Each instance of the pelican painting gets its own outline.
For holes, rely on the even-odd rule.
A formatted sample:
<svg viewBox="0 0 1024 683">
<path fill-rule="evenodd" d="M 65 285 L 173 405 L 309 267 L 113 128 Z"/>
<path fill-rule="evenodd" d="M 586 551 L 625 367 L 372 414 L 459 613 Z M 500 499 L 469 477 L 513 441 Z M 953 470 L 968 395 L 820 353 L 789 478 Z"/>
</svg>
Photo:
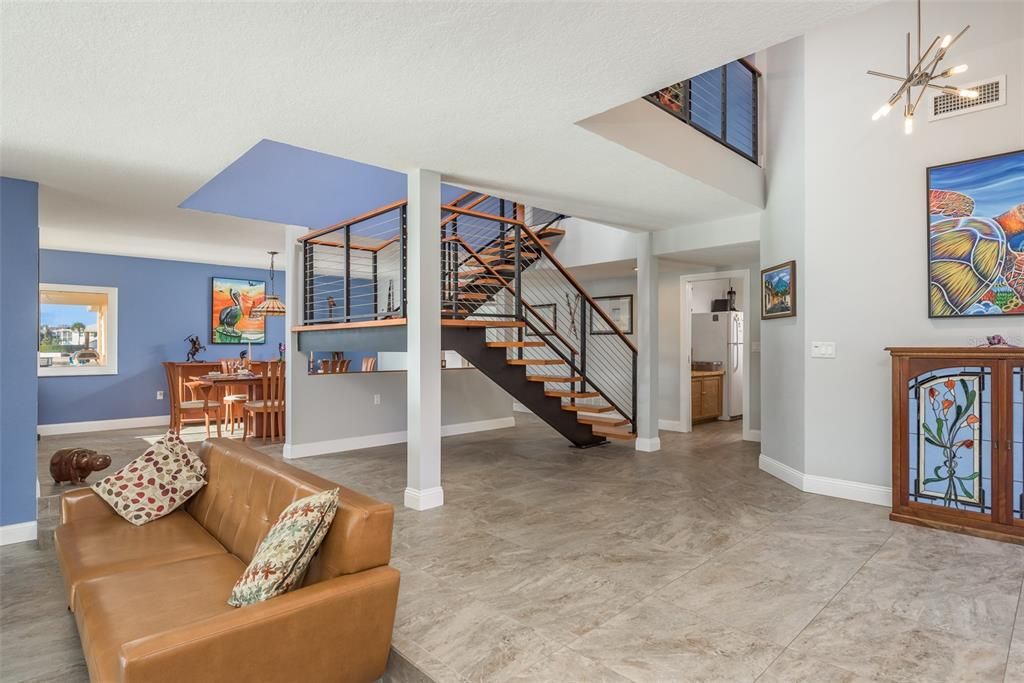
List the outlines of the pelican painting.
<svg viewBox="0 0 1024 683">
<path fill-rule="evenodd" d="M 251 311 L 265 299 L 265 282 L 256 280 L 214 277 L 212 283 L 211 342 L 215 344 L 258 344 L 265 343 L 265 319 L 261 317 L 251 317 Z"/>
</svg>

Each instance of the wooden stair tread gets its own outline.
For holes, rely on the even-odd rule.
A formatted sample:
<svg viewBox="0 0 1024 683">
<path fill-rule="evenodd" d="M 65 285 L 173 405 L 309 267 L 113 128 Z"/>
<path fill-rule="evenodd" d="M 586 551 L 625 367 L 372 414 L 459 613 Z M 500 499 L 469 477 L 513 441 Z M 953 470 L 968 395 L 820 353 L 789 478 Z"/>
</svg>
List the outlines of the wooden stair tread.
<svg viewBox="0 0 1024 683">
<path fill-rule="evenodd" d="M 526 380 L 533 382 L 564 383 L 571 383 L 584 381 L 582 377 L 576 376 L 546 375 L 527 375 Z"/>
<path fill-rule="evenodd" d="M 616 427 L 629 424 L 629 420 L 623 417 L 607 418 L 581 414 L 577 416 L 577 421 L 582 424 L 587 424 L 605 427 Z"/>
<path fill-rule="evenodd" d="M 610 412 L 615 410 L 612 406 L 608 405 L 588 404 L 578 404 L 565 404 L 561 406 L 563 410 L 574 412 L 588 412 L 597 413 Z"/>
<path fill-rule="evenodd" d="M 595 435 L 603 436 L 607 438 L 622 440 L 636 440 L 636 434 L 631 432 L 606 426 L 596 426 L 592 426 L 592 433 Z"/>
<path fill-rule="evenodd" d="M 499 341 L 497 342 L 487 342 L 486 346 L 490 348 L 511 348 L 542 347 L 546 346 L 545 342 L 539 341 Z"/>
<path fill-rule="evenodd" d="M 477 277 L 470 280 L 460 280 L 459 287 L 495 287 L 500 288 L 504 286 L 501 281 L 492 277 Z"/>
<path fill-rule="evenodd" d="M 539 237 L 554 236 L 560 236 L 565 234 L 567 230 L 560 228 L 552 227 L 548 227 L 534 233 Z"/>
<path fill-rule="evenodd" d="M 507 359 L 506 364 L 520 366 L 538 365 L 560 365 L 565 364 L 565 360 L 557 359 L 523 358 L 525 359 Z"/>
<path fill-rule="evenodd" d="M 479 292 L 460 292 L 455 295 L 458 300 L 485 300 L 490 298 L 490 294 Z"/>
<path fill-rule="evenodd" d="M 551 391 L 545 391 L 545 396 L 560 398 L 595 398 L 600 396 L 599 392 L 594 391 L 582 392 L 553 390 Z"/>
<path fill-rule="evenodd" d="M 499 271 L 506 270 L 515 270 L 514 264 L 496 264 L 490 266 L 490 270 L 487 268 L 471 268 L 459 271 L 460 277 L 490 274 L 491 270 Z"/>
<path fill-rule="evenodd" d="M 453 327 L 480 328 L 486 327 L 501 328 L 520 328 L 525 326 L 525 322 L 508 320 L 504 321 L 470 320 L 456 319 L 443 319 L 441 322 L 442 326 Z"/>
</svg>

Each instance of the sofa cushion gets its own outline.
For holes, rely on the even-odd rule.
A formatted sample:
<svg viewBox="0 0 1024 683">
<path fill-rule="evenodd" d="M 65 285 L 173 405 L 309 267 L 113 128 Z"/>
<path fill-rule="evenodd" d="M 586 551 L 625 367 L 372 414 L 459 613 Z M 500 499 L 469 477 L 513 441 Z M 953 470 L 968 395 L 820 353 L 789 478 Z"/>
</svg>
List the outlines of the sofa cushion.
<svg viewBox="0 0 1024 683">
<path fill-rule="evenodd" d="M 190 558 L 226 553 L 225 549 L 194 519 L 184 511 L 178 511 L 144 526 L 135 526 L 115 515 L 86 518 L 58 526 L 55 533 L 56 552 L 61 566 L 69 606 L 74 607 L 74 594 L 79 583 L 87 579 Z"/>
<path fill-rule="evenodd" d="M 329 530 L 338 506 L 338 489 L 331 489 L 299 500 L 285 508 L 260 544 L 252 560 L 234 587 L 228 600 L 228 604 L 239 607 L 263 601 L 284 593 L 297 585 L 304 576 L 309 564 Z"/>
<path fill-rule="evenodd" d="M 227 553 L 143 568 L 81 582 L 75 596 L 75 616 L 87 661 L 91 680 L 109 682 L 120 681 L 120 651 L 123 644 L 205 619 L 233 609 L 225 603 L 225 597 L 246 567 L 239 559 Z M 198 663 L 195 670 L 202 670 Z"/>
<path fill-rule="evenodd" d="M 110 505 L 121 517 L 135 525 L 143 525 L 166 515 L 182 505 L 207 482 L 193 469 L 187 456 L 173 446 L 162 442 L 157 442 L 138 457 L 116 472 L 93 484 L 92 489 Z"/>
<path fill-rule="evenodd" d="M 152 445 L 162 444 L 183 459 L 193 471 L 201 477 L 205 479 L 208 474 L 207 467 L 194 451 L 186 444 L 174 430 L 169 430 Z"/>
</svg>

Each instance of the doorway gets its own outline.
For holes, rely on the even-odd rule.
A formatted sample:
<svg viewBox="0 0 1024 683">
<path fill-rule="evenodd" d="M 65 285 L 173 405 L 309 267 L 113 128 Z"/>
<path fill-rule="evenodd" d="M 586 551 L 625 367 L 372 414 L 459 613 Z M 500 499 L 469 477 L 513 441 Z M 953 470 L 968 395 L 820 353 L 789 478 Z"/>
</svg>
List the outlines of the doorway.
<svg viewBox="0 0 1024 683">
<path fill-rule="evenodd" d="M 749 270 L 731 270 L 680 276 L 680 426 L 682 432 L 692 432 L 695 420 L 709 419 L 718 420 L 714 413 L 714 404 L 721 404 L 721 419 L 729 419 L 740 410 L 743 440 L 757 440 L 749 426 L 751 373 L 742 371 L 750 366 L 750 326 L 747 322 L 753 314 Z M 704 365 L 695 378 L 694 361 L 721 364 L 717 369 L 714 365 Z M 706 358 L 695 358 L 694 353 L 695 326 L 697 331 L 697 347 Z M 694 416 L 694 396 L 700 399 L 699 414 Z M 727 292 L 731 287 L 735 293 L 734 303 L 730 304 Z M 694 392 L 695 381 L 703 395 L 697 396 Z M 740 401 L 735 400 L 736 391 L 741 393 Z M 720 395 L 715 397 L 713 391 L 719 391 Z M 700 316 L 695 322 L 694 315 Z"/>
</svg>

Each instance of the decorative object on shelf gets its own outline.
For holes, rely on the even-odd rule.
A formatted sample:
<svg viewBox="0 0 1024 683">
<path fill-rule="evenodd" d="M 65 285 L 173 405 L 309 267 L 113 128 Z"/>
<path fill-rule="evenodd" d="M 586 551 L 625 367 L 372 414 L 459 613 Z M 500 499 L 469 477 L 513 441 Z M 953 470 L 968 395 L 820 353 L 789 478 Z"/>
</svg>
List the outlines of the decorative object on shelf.
<svg viewBox="0 0 1024 683">
<path fill-rule="evenodd" d="M 977 345 L 982 348 L 987 347 L 998 347 L 1019 348 L 1017 345 L 1011 344 L 1001 335 L 996 335 L 986 336 L 986 343 Z"/>
<path fill-rule="evenodd" d="M 539 320 L 535 326 L 540 330 L 540 334 L 534 332 L 531 328 L 527 327 L 526 332 L 526 336 L 548 336 L 554 333 L 550 330 L 557 330 L 557 304 L 539 304 L 532 307 L 534 316 L 546 321 L 547 325 L 542 324 Z"/>
<path fill-rule="evenodd" d="M 284 342 L 279 342 L 278 346 L 279 358 L 279 362 L 284 362 L 285 358 L 286 346 Z"/>
<path fill-rule="evenodd" d="M 49 470 L 56 486 L 66 481 L 72 484 L 83 484 L 90 473 L 103 470 L 110 466 L 111 460 L 110 455 L 100 454 L 93 450 L 82 448 L 65 448 L 55 452 L 51 458 L 49 466 Z"/>
<path fill-rule="evenodd" d="M 762 295 L 761 320 L 796 316 L 797 310 L 796 267 L 794 260 L 761 270 Z"/>
<path fill-rule="evenodd" d="M 1024 315 L 1024 150 L 927 168 L 929 219 L 928 263 L 929 267 L 929 317 L 962 317 L 980 315 Z"/>
<path fill-rule="evenodd" d="M 206 350 L 206 346 L 201 344 L 200 339 L 197 335 L 191 335 L 183 339 L 191 345 L 186 358 L 186 362 L 201 362 L 197 357 L 201 352 Z"/>
<path fill-rule="evenodd" d="M 565 295 L 570 324 L 570 331 L 573 338 L 578 338 L 579 334 L 577 320 L 577 313 L 581 299 L 581 295 L 577 293 L 572 298 L 567 292 Z"/>
<path fill-rule="evenodd" d="M 248 352 L 245 348 L 243 350 L 239 352 L 239 360 L 244 364 L 248 358 Z"/>
<path fill-rule="evenodd" d="M 328 319 L 333 321 L 334 317 L 334 311 L 337 305 L 335 299 L 331 296 L 327 296 L 326 300 L 326 304 L 328 311 Z"/>
<path fill-rule="evenodd" d="M 886 116 L 905 94 L 906 100 L 904 107 L 904 132 L 909 135 L 913 132 L 914 115 L 926 91 L 932 89 L 948 94 L 971 99 L 977 98 L 979 94 L 976 90 L 962 89 L 948 84 L 936 82 L 967 71 L 967 64 L 962 64 L 939 71 L 939 66 L 954 44 L 966 33 L 970 26 L 966 26 L 956 35 L 936 36 L 922 54 L 921 21 L 921 0 L 917 0 L 917 62 L 912 64 L 911 32 L 906 33 L 906 76 L 896 75 L 870 70 L 866 72 L 870 75 L 900 82 L 899 86 L 884 105 L 873 114 L 872 120 L 878 120 Z M 914 88 L 918 89 L 915 97 Z"/>
<path fill-rule="evenodd" d="M 1001 346 L 955 348 L 937 347 L 889 348 L 892 360 L 892 520 L 1024 543 L 1024 436 L 1019 427 L 1024 421 L 1024 349 Z"/>
<path fill-rule="evenodd" d="M 265 322 L 263 318 L 249 314 L 265 300 L 265 281 L 219 277 L 214 276 L 211 281 L 212 312 L 211 329 L 211 342 L 215 344 L 226 344 L 265 343 Z"/>
<path fill-rule="evenodd" d="M 594 302 L 605 312 L 619 330 L 626 335 L 633 335 L 633 295 L 618 295 L 612 296 L 593 297 Z M 594 335 L 607 335 L 616 334 L 602 316 L 592 314 L 589 318 L 589 334 Z"/>
<path fill-rule="evenodd" d="M 274 258 L 278 252 L 274 251 L 268 251 L 270 258 L 269 274 L 270 276 L 270 294 L 266 296 L 264 300 L 254 307 L 251 311 L 250 316 L 254 318 L 263 318 L 266 316 L 284 316 L 286 312 L 284 304 L 275 293 L 274 288 L 274 279 L 275 275 L 274 264 Z"/>
</svg>

